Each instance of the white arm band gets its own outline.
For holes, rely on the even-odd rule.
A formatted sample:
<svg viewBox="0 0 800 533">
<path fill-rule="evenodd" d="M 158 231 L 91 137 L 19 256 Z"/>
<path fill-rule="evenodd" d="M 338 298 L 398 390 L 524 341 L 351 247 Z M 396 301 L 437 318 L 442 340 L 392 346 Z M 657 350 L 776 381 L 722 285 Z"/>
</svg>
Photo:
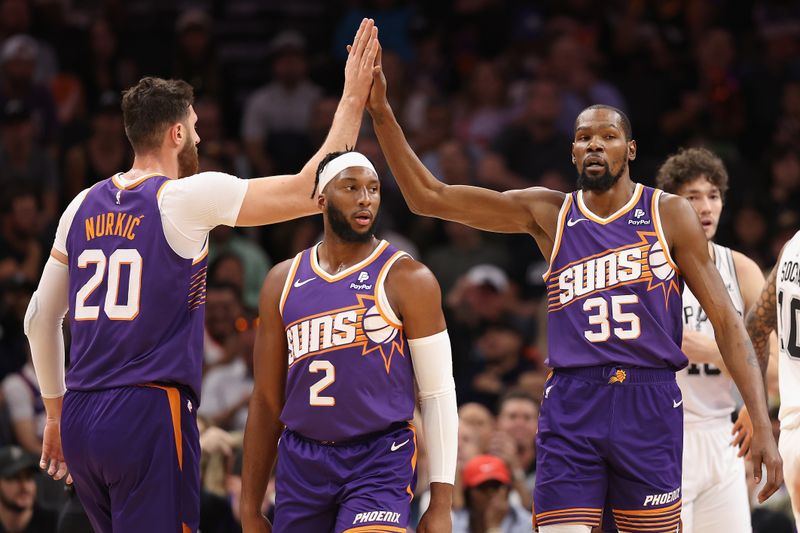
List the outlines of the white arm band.
<svg viewBox="0 0 800 533">
<path fill-rule="evenodd" d="M 458 437 L 458 419 L 449 334 L 445 330 L 427 337 L 408 340 L 415 375 L 418 386 L 421 406 L 423 431 L 427 444 L 431 482 L 454 484 L 456 468 Z"/>
<path fill-rule="evenodd" d="M 65 357 L 64 340 L 62 330 L 64 317 L 69 308 L 68 301 L 68 267 L 51 256 L 46 263 L 37 289 L 32 296 L 24 320 L 24 331 L 28 338 L 31 350 L 32 359 L 43 398 L 56 398 L 64 395 L 66 391 L 65 380 Z"/>
</svg>

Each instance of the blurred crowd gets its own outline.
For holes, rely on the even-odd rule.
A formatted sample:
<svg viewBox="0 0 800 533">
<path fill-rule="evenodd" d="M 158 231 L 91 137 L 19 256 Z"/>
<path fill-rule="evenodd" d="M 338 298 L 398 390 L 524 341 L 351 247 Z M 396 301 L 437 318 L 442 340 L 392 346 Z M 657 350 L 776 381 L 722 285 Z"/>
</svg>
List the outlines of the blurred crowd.
<svg viewBox="0 0 800 533">
<path fill-rule="evenodd" d="M 71 495 L 35 475 L 25 453 L 40 453 L 43 410 L 21 323 L 47 257 L 61 209 L 81 190 L 131 166 L 133 156 L 123 128 L 119 93 L 144 75 L 183 78 L 195 87 L 201 170 L 222 170 L 243 178 L 296 172 L 321 144 L 332 121 L 341 89 L 345 46 L 363 15 L 373 17 L 379 29 L 391 103 L 417 154 L 441 181 L 499 189 L 541 186 L 568 191 L 576 178 L 569 156 L 574 120 L 581 108 L 598 103 L 614 105 L 629 114 L 639 149 L 631 177 L 651 186 L 659 164 L 680 146 L 706 146 L 724 159 L 732 181 L 717 239 L 770 268 L 783 244 L 800 226 L 800 4 L 790 0 L 549 0 L 453 0 L 445 2 L 273 0 L 0 0 L 0 400 L 0 512 L 0 531 L 23 531 L 8 523 L 7 505 L 36 507 L 41 521 L 61 509 L 62 523 L 71 521 Z M 411 216 L 393 180 L 367 117 L 356 148 L 372 159 L 381 176 L 383 191 L 379 234 L 426 263 L 440 281 L 453 350 L 461 425 L 454 531 L 530 531 L 530 490 L 535 482 L 534 440 L 546 371 L 542 274 L 547 264 L 526 236 L 489 235 L 457 224 Z M 271 264 L 291 256 L 320 239 L 322 219 L 313 217 L 265 228 L 216 228 L 211 234 L 206 312 L 205 375 L 200 413 L 203 429 L 203 532 L 236 531 L 241 468 L 241 440 L 251 388 L 254 329 L 260 285 Z M 755 531 L 789 531 L 778 516 L 756 507 Z M 772 506 L 786 511 L 786 495 L 770 500 Z M 420 488 L 425 486 L 425 463 L 420 460 Z"/>
</svg>

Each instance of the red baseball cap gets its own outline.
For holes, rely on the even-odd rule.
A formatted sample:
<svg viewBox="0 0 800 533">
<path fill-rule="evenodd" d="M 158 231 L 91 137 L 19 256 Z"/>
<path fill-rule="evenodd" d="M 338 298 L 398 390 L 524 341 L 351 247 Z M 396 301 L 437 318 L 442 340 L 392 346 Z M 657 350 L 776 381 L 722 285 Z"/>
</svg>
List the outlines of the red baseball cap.
<svg viewBox="0 0 800 533">
<path fill-rule="evenodd" d="M 472 488 L 482 484 L 488 481 L 497 481 L 505 485 L 511 484 L 510 474 L 508 469 L 503 460 L 495 456 L 489 455 L 478 455 L 467 462 L 464 467 L 462 473 L 463 484 L 465 488 Z"/>
</svg>

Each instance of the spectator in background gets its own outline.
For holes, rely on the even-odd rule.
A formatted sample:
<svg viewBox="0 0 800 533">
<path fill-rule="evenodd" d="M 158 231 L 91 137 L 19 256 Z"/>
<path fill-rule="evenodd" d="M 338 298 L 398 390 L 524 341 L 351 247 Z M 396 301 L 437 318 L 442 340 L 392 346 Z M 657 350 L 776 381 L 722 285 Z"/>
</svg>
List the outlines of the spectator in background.
<svg viewBox="0 0 800 533">
<path fill-rule="evenodd" d="M 507 393 L 500 399 L 498 407 L 497 428 L 489 441 L 488 452 L 503 459 L 505 463 L 510 469 L 512 476 L 512 484 L 519 496 L 524 508 L 530 508 L 535 481 L 536 459 L 535 440 L 538 428 L 539 403 L 527 391 L 516 389 Z"/>
<path fill-rule="evenodd" d="M 206 301 L 204 351 L 204 360 L 207 368 L 233 361 L 239 353 L 241 348 L 239 334 L 236 329 L 236 320 L 242 316 L 241 296 L 238 288 L 234 285 L 221 283 L 210 283 L 206 289 Z"/>
<path fill-rule="evenodd" d="M 237 294 L 243 294 L 244 283 L 245 275 L 242 261 L 237 255 L 227 252 L 223 252 L 215 257 L 208 270 L 208 278 L 212 284 L 219 285 L 219 284 L 232 285 L 236 290 Z"/>
<path fill-rule="evenodd" d="M 38 279 L 47 255 L 43 250 L 40 240 L 41 216 L 38 205 L 38 200 L 32 189 L 25 187 L 19 187 L 14 190 L 8 191 L 2 202 L 3 208 L 0 214 L 0 276 L 0 282 L 7 281 L 13 278 L 33 283 Z"/>
<path fill-rule="evenodd" d="M 46 416 L 34 369 L 29 356 L 28 360 L 22 369 L 5 377 L 0 387 L 7 406 L 11 420 L 15 442 L 27 452 L 37 456 L 41 454 L 42 439 Z"/>
<path fill-rule="evenodd" d="M 194 8 L 189 8 L 178 17 L 175 28 L 177 35 L 177 49 L 172 74 L 175 78 L 183 79 L 193 86 L 196 97 L 219 97 L 222 78 L 213 42 L 211 17 L 202 9 Z"/>
<path fill-rule="evenodd" d="M 483 264 L 497 265 L 502 268 L 507 267 L 509 260 L 509 254 L 497 237 L 484 235 L 479 231 L 454 222 L 442 222 L 447 237 L 447 241 L 430 249 L 425 257 L 425 262 L 438 279 L 444 294 L 448 294 L 455 285 L 459 277 L 466 273 L 471 267 Z"/>
<path fill-rule="evenodd" d="M 103 93 L 94 107 L 95 110 L 91 117 L 91 132 L 89 138 L 69 149 L 65 155 L 64 200 L 70 200 L 83 190 L 97 182 L 107 178 L 123 169 L 130 167 L 133 161 L 133 154 L 125 134 L 119 96 L 116 92 L 110 90 Z"/>
<path fill-rule="evenodd" d="M 48 87 L 36 80 L 36 72 L 39 61 L 39 50 L 37 42 L 28 35 L 20 34 L 7 39 L 0 49 L 0 106 L 4 108 L 9 100 L 20 100 L 29 113 L 33 128 L 33 140 L 38 146 L 46 148 L 55 155 L 58 127 L 56 106 Z"/>
<path fill-rule="evenodd" d="M 769 163 L 770 188 L 769 193 L 775 215 L 784 210 L 795 210 L 800 203 L 800 156 L 798 150 L 788 147 L 778 147 L 770 154 Z"/>
<path fill-rule="evenodd" d="M 9 195 L 9 189 L 24 187 L 31 189 L 41 198 L 43 210 L 37 223 L 37 230 L 55 219 L 58 203 L 58 195 L 60 187 L 56 165 L 46 150 L 36 143 L 34 119 L 31 110 L 25 101 L 18 99 L 4 101 L 2 105 L 0 120 L 0 191 L 5 195 Z"/>
<path fill-rule="evenodd" d="M 500 396 L 508 389 L 517 385 L 525 373 L 536 373 L 535 364 L 523 357 L 523 338 L 519 331 L 506 322 L 502 321 L 486 326 L 475 345 L 475 360 L 466 373 L 458 381 L 459 398 L 463 401 L 472 401 L 480 403 L 489 408 L 494 408 L 498 403 Z"/>
<path fill-rule="evenodd" d="M 19 34 L 30 34 L 32 29 L 32 3 L 28 0 L 3 0 L 0 4 L 0 41 L 4 40 Z M 36 66 L 35 76 L 36 82 L 45 84 L 50 83 L 58 71 L 58 57 L 52 46 L 44 40 L 34 39 L 37 46 L 39 59 Z"/>
<path fill-rule="evenodd" d="M 247 154 L 253 166 L 256 175 L 269 175 L 294 172 L 301 167 L 311 153 L 308 133 L 312 110 L 322 94 L 321 89 L 309 79 L 306 52 L 306 40 L 299 32 L 287 30 L 277 35 L 270 44 L 272 68 L 272 81 L 254 92 L 247 100 L 242 118 L 242 136 Z"/>
<path fill-rule="evenodd" d="M 538 79 L 531 83 L 524 113 L 518 122 L 504 129 L 494 141 L 491 154 L 484 158 L 481 183 L 497 190 L 505 190 L 511 188 L 525 188 L 539 183 L 546 172 L 555 171 L 565 178 L 574 176 L 574 169 L 563 155 L 570 148 L 572 140 L 557 129 L 557 123 L 561 110 L 561 99 L 558 85 L 549 79 Z"/>
<path fill-rule="evenodd" d="M 530 533 L 532 518 L 531 513 L 511 499 L 511 478 L 508 468 L 501 458 L 490 455 L 479 455 L 467 462 L 463 469 L 462 477 L 465 497 L 465 508 L 455 512 L 453 516 L 453 533 Z"/>
<path fill-rule="evenodd" d="M 28 453 L 16 446 L 8 446 L 0 449 L 0 533 L 56 533 L 56 513 L 39 507 L 36 502 L 37 492 L 36 478 L 38 474 L 38 457 Z"/>
<path fill-rule="evenodd" d="M 83 83 L 86 101 L 92 104 L 100 101 L 102 95 L 109 91 L 119 94 L 120 91 L 136 83 L 139 78 L 138 66 L 131 59 L 123 56 L 119 50 L 118 33 L 112 26 L 109 20 L 101 16 L 92 20 L 88 30 L 88 58 L 75 66 Z"/>
<path fill-rule="evenodd" d="M 243 276 L 242 299 L 246 308 L 254 310 L 258 308 L 258 301 L 261 285 L 271 265 L 271 261 L 262 248 L 239 234 L 232 228 L 225 226 L 219 226 L 210 233 L 209 261 L 214 271 L 216 261 L 223 255 L 233 255 L 239 260 Z"/>
<path fill-rule="evenodd" d="M 0 355 L 0 379 L 20 370 L 25 364 L 28 352 L 28 343 L 23 331 L 23 321 L 30 298 L 36 288 L 32 283 L 20 278 L 13 278 L 4 282 L 0 282 Z M 5 417 L 0 410 L 0 442 L 9 442 L 13 437 L 13 429 L 5 425 Z"/>
<path fill-rule="evenodd" d="M 253 348 L 255 337 L 255 322 L 240 318 L 236 322 L 236 328 L 238 341 L 236 358 L 229 363 L 217 365 L 206 372 L 203 381 L 203 400 L 198 410 L 198 414 L 203 415 L 214 425 L 228 431 L 244 431 L 248 413 L 248 406 L 253 388 Z"/>
<path fill-rule="evenodd" d="M 478 148 L 488 148 L 495 138 L 509 122 L 511 117 L 508 101 L 506 82 L 498 65 L 488 61 L 482 61 L 473 68 L 468 81 L 465 93 L 455 112 L 455 125 L 454 130 L 458 139 Z"/>
<path fill-rule="evenodd" d="M 198 148 L 201 164 L 200 168 L 207 170 L 217 170 L 240 176 L 253 176 L 252 171 L 246 156 L 241 149 L 238 140 L 229 138 L 226 134 L 224 128 L 221 108 L 217 100 L 209 98 L 196 100 L 193 106 L 198 117 L 197 130 L 202 141 Z M 320 139 L 320 146 L 328 130 L 327 129 Z M 339 100 L 334 100 L 334 113 Z M 327 123 L 328 129 L 332 122 L 332 115 L 331 121 Z"/>
</svg>

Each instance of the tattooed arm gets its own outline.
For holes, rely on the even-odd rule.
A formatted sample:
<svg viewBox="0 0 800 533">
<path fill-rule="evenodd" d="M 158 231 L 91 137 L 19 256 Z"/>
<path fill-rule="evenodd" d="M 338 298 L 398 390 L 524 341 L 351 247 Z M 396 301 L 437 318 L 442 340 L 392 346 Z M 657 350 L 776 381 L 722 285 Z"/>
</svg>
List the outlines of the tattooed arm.
<svg viewBox="0 0 800 533">
<path fill-rule="evenodd" d="M 770 335 L 777 327 L 776 281 L 778 264 L 776 264 L 767 279 L 755 304 L 746 315 L 745 325 L 757 357 L 765 382 L 770 352 Z"/>
</svg>

